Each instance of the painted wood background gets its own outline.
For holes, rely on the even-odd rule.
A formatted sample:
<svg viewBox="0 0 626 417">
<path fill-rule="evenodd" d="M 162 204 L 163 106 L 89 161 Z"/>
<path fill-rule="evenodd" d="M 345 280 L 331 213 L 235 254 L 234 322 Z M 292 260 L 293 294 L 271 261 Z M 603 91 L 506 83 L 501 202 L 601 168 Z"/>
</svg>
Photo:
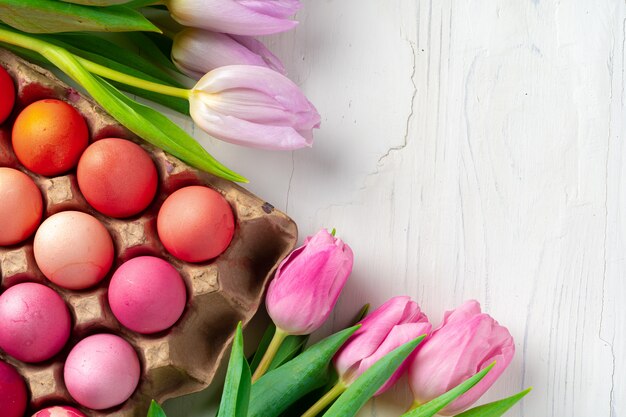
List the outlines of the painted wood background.
<svg viewBox="0 0 626 417">
<path fill-rule="evenodd" d="M 500 398 L 532 385 L 535 390 L 508 417 L 626 417 L 626 150 L 625 64 L 626 6 L 623 0 L 485 0 L 461 1 L 305 0 L 296 31 L 268 39 L 269 46 L 284 60 L 291 76 L 304 90 L 322 114 L 323 124 L 313 148 L 289 153 L 261 152 L 210 141 L 199 131 L 193 133 L 218 157 L 253 180 L 248 188 L 285 211 L 298 222 L 302 238 L 322 227 L 334 227 L 356 252 L 355 269 L 333 317 L 320 334 L 341 328 L 364 302 L 379 305 L 392 295 L 409 294 L 417 300 L 436 326 L 445 311 L 472 297 L 514 334 L 517 352 L 511 366 L 483 400 Z M 412 400 L 401 386 L 364 407 L 360 417 L 398 416 Z M 204 401 L 201 395 L 167 403 L 173 415 L 185 415 Z M 190 122 L 179 120 L 192 132 Z"/>
</svg>

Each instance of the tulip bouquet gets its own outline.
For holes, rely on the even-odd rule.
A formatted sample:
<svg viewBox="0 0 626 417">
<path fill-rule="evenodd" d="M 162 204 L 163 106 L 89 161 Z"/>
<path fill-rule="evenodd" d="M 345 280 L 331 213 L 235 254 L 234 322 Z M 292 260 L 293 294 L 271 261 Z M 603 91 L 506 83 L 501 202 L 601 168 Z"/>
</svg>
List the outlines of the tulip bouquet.
<svg viewBox="0 0 626 417">
<path fill-rule="evenodd" d="M 250 1 L 218 0 L 0 0 L 0 44 L 31 59 L 52 65 L 65 73 L 88 92 L 104 109 L 135 134 L 198 168 L 230 180 L 243 182 L 247 180 L 216 161 L 192 137 L 162 114 L 120 93 L 118 87 L 190 116 L 199 127 L 215 138 L 233 143 L 266 149 L 290 150 L 310 146 L 313 139 L 312 130 L 320 125 L 320 115 L 294 83 L 285 76 L 283 64 L 259 41 L 251 36 L 278 33 L 292 28 L 298 23 L 289 19 L 300 7 L 300 0 L 272 0 Z"/>
<path fill-rule="evenodd" d="M 219 409 L 218 417 L 261 417 L 302 416 L 353 417 L 369 399 L 386 391 L 406 372 L 415 401 L 411 407 L 402 417 L 430 417 L 436 414 L 464 417 L 497 417 L 502 415 L 530 391 L 526 390 L 505 399 L 469 409 L 489 388 L 508 366 L 514 355 L 514 343 L 509 331 L 481 310 L 478 301 L 468 301 L 455 310 L 445 313 L 442 324 L 433 330 L 428 318 L 409 296 L 393 297 L 370 314 L 365 307 L 353 325 L 305 349 L 309 334 L 318 329 L 329 316 L 352 269 L 353 254 L 349 246 L 324 229 L 309 237 L 281 263 L 268 289 L 266 299 L 267 311 L 273 322 L 262 339 L 255 355 L 248 360 L 243 355 L 243 338 L 240 324 L 236 332 Z M 153 402 L 147 417 L 164 417 L 165 413 L 157 403 Z"/>
</svg>

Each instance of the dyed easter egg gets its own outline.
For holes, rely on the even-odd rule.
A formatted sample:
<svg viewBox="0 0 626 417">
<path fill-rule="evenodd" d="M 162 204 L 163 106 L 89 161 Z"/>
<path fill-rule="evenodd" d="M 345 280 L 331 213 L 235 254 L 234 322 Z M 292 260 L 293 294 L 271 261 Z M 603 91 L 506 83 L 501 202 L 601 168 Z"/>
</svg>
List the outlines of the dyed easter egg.
<svg viewBox="0 0 626 417">
<path fill-rule="evenodd" d="M 43 207 L 42 197 L 38 188 L 30 177 L 20 171 L 10 168 L 0 167 L 0 212 L 0 246 L 6 246 L 15 244 L 24 240 L 32 234 L 38 226 L 41 219 Z"/>
<path fill-rule="evenodd" d="M 18 372 L 10 365 L 0 360 L 0 408 L 3 417 L 23 417 L 27 403 L 27 393 L 24 381 Z"/>
<path fill-rule="evenodd" d="M 87 416 L 75 408 L 67 406 L 53 406 L 41 410 L 35 413 L 32 417 L 87 417 Z"/>
<path fill-rule="evenodd" d="M 92 216 L 88 214 L 76 211 L 66 211 L 52 215 L 42 223 L 36 233 L 34 241 L 34 254 L 37 264 L 42 272 L 49 280 L 62 287 L 70 289 L 82 289 L 90 287 L 99 282 L 107 273 L 112 265 L 114 254 L 113 242 L 109 233 L 102 223 Z"/>
<path fill-rule="evenodd" d="M 0 348 L 13 357 L 24 362 L 35 363 L 49 359 L 61 350 L 69 338 L 71 322 L 69 311 L 61 296 L 50 288 L 36 283 L 22 283 L 13 286 L 6 290 L 0 297 Z"/>
<path fill-rule="evenodd" d="M 190 262 L 201 262 L 217 257 L 227 248 L 231 241 L 234 233 L 234 217 L 230 205 L 222 195 L 210 188 L 202 186 L 190 186 L 178 190 L 169 196 L 163 204 L 158 214 L 157 221 L 158 234 L 165 248 L 173 255 L 182 260 Z"/>
<path fill-rule="evenodd" d="M 0 66 L 0 124 L 2 124 L 8 117 L 11 113 L 15 102 L 15 87 L 12 78 L 4 68 Z"/>
<path fill-rule="evenodd" d="M 82 405 L 95 410 L 101 410 L 121 404 L 129 398 L 136 388 L 140 377 L 140 364 L 136 353 L 131 345 L 120 337 L 110 334 L 97 334 L 86 338 L 79 342 L 70 352 L 64 366 L 64 374 L 65 384 L 72 398 Z"/>
<path fill-rule="evenodd" d="M 129 260 L 120 266 L 114 274 L 109 285 L 108 298 L 111 309 L 116 318 L 129 329 L 140 333 L 147 334 L 164 330 L 172 326 L 180 317 L 184 310 L 186 302 L 186 290 L 185 285 L 178 271 L 169 263 L 159 258 L 148 256 L 144 256 Z"/>
<path fill-rule="evenodd" d="M 158 177 L 156 168 L 149 154 L 137 144 L 123 139 L 110 138 L 96 141 L 88 147 L 81 157 L 78 165 L 77 174 L 78 183 L 82 193 L 90 205 L 100 212 L 108 216 L 119 218 L 127 217 L 137 214 L 146 208 L 154 198 L 157 189 Z"/>
<path fill-rule="evenodd" d="M 59 175 L 75 167 L 82 153 L 87 146 L 89 134 L 86 122 L 77 110 L 69 104 L 63 101 L 54 99 L 46 99 L 32 103 L 22 110 L 15 120 L 12 133 L 12 140 L 14 152 L 21 163 L 28 169 L 38 174 L 49 176 Z"/>
</svg>

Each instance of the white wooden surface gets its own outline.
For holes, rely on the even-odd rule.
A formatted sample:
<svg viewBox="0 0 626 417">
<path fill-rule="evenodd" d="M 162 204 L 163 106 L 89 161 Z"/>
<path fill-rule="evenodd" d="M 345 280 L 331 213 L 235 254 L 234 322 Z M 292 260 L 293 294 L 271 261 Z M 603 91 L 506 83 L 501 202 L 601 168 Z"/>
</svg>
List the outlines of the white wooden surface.
<svg viewBox="0 0 626 417">
<path fill-rule="evenodd" d="M 622 0 L 496 0 L 460 1 L 306 0 L 296 31 L 268 39 L 269 46 L 285 61 L 290 75 L 306 92 L 322 114 L 323 124 L 312 149 L 286 153 L 261 152 L 210 141 L 196 129 L 194 134 L 217 157 L 252 180 L 247 187 L 296 219 L 303 237 L 322 227 L 335 227 L 356 253 L 355 270 L 332 319 L 320 334 L 342 327 L 363 303 L 380 304 L 393 295 L 406 294 L 416 298 L 436 326 L 444 313 L 469 298 L 477 298 L 486 310 L 509 328 L 516 341 L 517 354 L 508 370 L 483 400 L 493 400 L 534 385 L 534 391 L 508 417 L 626 417 L 626 167 L 625 57 L 626 5 Z M 360 417 L 397 416 L 411 400 L 402 386 L 366 405 Z M 167 405 L 173 414 L 185 415 L 193 400 L 183 399 Z M 191 122 L 179 120 L 193 132 Z"/>
</svg>

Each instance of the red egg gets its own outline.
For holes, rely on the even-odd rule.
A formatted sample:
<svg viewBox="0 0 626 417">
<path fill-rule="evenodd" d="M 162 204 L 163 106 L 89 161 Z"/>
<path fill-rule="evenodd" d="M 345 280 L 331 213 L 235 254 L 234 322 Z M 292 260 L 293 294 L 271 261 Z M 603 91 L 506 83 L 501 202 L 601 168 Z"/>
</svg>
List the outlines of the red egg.
<svg viewBox="0 0 626 417">
<path fill-rule="evenodd" d="M 78 164 L 77 177 L 79 186 L 86 199 L 96 210 L 108 216 L 119 218 L 128 217 L 137 214 L 146 208 L 154 198 L 157 189 L 158 177 L 156 168 L 148 153 L 135 143 L 122 139 L 110 138 L 97 141 L 89 146 L 82 156 Z"/>
<path fill-rule="evenodd" d="M 7 119 L 11 112 L 13 108 L 15 101 L 15 89 L 13 81 L 11 77 L 6 70 L 2 67 L 0 67 L 0 125 Z"/>
<path fill-rule="evenodd" d="M 74 407 L 64 406 L 53 406 L 41 410 L 35 413 L 32 417 L 86 417 L 86 415 L 81 412 Z"/>
<path fill-rule="evenodd" d="M 190 186 L 178 190 L 169 196 L 163 204 L 158 214 L 157 221 L 158 234 L 165 248 L 173 255 L 182 260 L 190 262 L 201 262 L 217 257 L 227 248 L 231 241 L 234 233 L 234 218 L 232 210 L 229 204 L 223 196 L 210 188 L 201 186 Z"/>
<path fill-rule="evenodd" d="M 21 242 L 31 235 L 36 229 L 41 219 L 43 207 L 42 197 L 38 188 L 31 178 L 20 171 L 10 168 L 0 167 L 0 246 L 12 245 Z"/>
<path fill-rule="evenodd" d="M 0 360 L 0 408 L 3 417 L 23 417 L 27 403 L 27 393 L 24 381 L 18 372 L 10 365 Z"/>
</svg>

